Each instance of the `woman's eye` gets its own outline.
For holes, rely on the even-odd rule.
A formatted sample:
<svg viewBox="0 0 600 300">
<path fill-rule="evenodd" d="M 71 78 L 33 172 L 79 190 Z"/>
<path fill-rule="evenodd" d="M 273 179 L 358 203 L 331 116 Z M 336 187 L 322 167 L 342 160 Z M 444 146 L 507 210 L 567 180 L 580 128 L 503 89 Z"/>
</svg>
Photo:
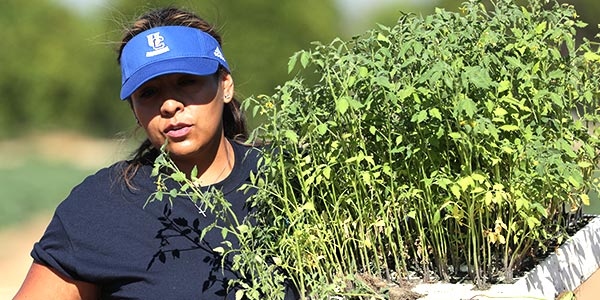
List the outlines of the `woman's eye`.
<svg viewBox="0 0 600 300">
<path fill-rule="evenodd" d="M 180 86 L 181 85 L 191 85 L 195 83 L 196 81 L 196 79 L 192 78 L 184 78 L 179 81 Z"/>
<path fill-rule="evenodd" d="M 156 94 L 156 89 L 152 88 L 146 88 L 142 90 L 141 90 L 139 94 L 139 97 L 142 98 L 149 98 Z"/>
</svg>

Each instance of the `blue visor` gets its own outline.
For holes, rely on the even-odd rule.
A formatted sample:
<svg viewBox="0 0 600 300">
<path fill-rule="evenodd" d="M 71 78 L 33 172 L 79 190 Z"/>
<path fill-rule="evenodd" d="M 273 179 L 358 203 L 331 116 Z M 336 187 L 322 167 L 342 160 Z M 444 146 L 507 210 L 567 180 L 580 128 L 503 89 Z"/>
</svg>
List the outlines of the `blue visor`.
<svg viewBox="0 0 600 300">
<path fill-rule="evenodd" d="M 120 96 L 123 100 L 129 98 L 134 91 L 147 81 L 161 75 L 176 73 L 183 73 L 203 76 L 213 74 L 222 66 L 229 72 L 229 68 L 218 42 L 209 34 L 199 29 L 182 26 L 163 26 L 147 30 L 135 36 L 127 43 L 123 49 L 120 60 L 122 76 L 122 85 Z"/>
</svg>

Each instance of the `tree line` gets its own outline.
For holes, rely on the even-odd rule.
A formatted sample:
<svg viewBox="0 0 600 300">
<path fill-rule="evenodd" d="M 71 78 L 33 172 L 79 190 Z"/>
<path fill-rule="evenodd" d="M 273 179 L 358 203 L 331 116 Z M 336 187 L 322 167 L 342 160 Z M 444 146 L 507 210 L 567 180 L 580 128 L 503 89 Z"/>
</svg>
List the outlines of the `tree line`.
<svg viewBox="0 0 600 300">
<path fill-rule="evenodd" d="M 289 79 L 286 68 L 288 59 L 295 51 L 307 47 L 311 41 L 332 39 L 337 33 L 337 12 L 332 1 L 311 0 L 282 2 L 276 5 L 267 0 L 244 2 L 229 0 L 212 0 L 194 4 L 190 1 L 152 1 L 142 4 L 138 1 L 106 1 L 104 8 L 84 13 L 52 0 L 0 1 L 0 25 L 2 29 L 3 45 L 0 49 L 0 92 L 4 104 L 0 112 L 0 138 L 11 138 L 25 133 L 60 129 L 73 130 L 93 135 L 109 137 L 135 127 L 135 122 L 127 103 L 119 100 L 120 70 L 117 61 L 117 50 L 122 30 L 138 16 L 152 8 L 174 5 L 194 11 L 217 27 L 223 38 L 223 48 L 232 69 L 238 95 L 241 99 L 254 94 L 270 94 L 275 87 Z"/>
<path fill-rule="evenodd" d="M 0 51 L 0 93 L 4 104 L 0 110 L 0 139 L 18 136 L 25 133 L 61 129 L 72 130 L 98 136 L 110 137 L 136 126 L 127 103 L 119 100 L 120 76 L 116 51 L 121 32 L 135 17 L 151 8 L 174 5 L 192 10 L 218 27 L 224 41 L 223 48 L 232 69 L 238 95 L 242 99 L 248 96 L 273 93 L 276 87 L 292 77 L 287 74 L 287 60 L 296 51 L 309 48 L 312 41 L 328 42 L 336 37 L 347 35 L 342 27 L 341 14 L 333 0 L 282 1 L 275 4 L 269 0 L 244 1 L 224 0 L 189 1 L 181 0 L 175 1 L 153 0 L 144 2 L 124 0 L 107 1 L 103 7 L 92 12 L 82 13 L 55 0 L 0 0 L 0 25 L 3 41 Z M 575 4 L 583 20 L 589 22 L 588 35 L 596 34 L 598 28 L 594 21 L 595 12 L 600 11 L 600 4 L 594 0 L 577 0 Z M 443 0 L 426 6 L 408 8 L 427 13 L 432 11 L 432 4 L 452 10 L 460 5 L 461 0 Z M 383 10 L 377 17 L 377 21 L 392 23 L 398 18 L 401 8 Z M 360 21 L 347 19 L 345 26 Z M 375 20 L 363 24 L 375 27 Z"/>
</svg>

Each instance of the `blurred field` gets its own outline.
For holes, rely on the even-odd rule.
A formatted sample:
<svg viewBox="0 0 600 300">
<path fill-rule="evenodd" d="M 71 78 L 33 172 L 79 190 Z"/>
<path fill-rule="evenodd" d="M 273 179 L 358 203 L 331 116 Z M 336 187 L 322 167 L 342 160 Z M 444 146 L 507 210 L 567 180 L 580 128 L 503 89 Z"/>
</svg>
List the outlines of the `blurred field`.
<svg viewBox="0 0 600 300">
<path fill-rule="evenodd" d="M 65 197 L 71 188 L 91 172 L 91 170 L 79 168 L 63 162 L 51 162 L 38 159 L 33 159 L 26 161 L 18 166 L 7 168 L 2 168 L 0 175 L 0 189 L 2 193 L 0 216 L 0 228 L 6 227 L 12 224 L 17 224 L 21 221 L 27 220 L 30 216 L 44 211 L 51 210 Z"/>
<path fill-rule="evenodd" d="M 100 140 L 88 138 L 74 134 L 61 132 L 57 133 L 27 137 L 16 140 L 0 141 L 0 190 L 2 195 L 0 199 L 0 228 L 18 223 L 37 213 L 53 209 L 59 201 L 65 198 L 72 187 L 99 168 L 125 157 L 126 153 L 123 142 L 115 140 Z"/>
<path fill-rule="evenodd" d="M 10 299 L 16 292 L 25 276 L 31 261 L 29 254 L 32 246 L 42 234 L 56 205 L 65 198 L 73 187 L 98 169 L 126 157 L 132 148 L 132 144 L 117 140 L 105 140 L 93 139 L 70 133 L 61 132 L 50 134 L 29 136 L 20 139 L 0 141 L 0 239 L 3 245 L 0 250 L 0 299 Z"/>
</svg>

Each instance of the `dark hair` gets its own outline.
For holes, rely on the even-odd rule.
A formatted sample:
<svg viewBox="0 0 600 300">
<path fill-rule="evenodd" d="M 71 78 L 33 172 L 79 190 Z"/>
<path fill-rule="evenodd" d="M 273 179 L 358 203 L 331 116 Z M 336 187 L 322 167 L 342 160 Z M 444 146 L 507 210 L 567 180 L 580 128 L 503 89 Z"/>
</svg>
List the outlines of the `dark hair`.
<svg viewBox="0 0 600 300">
<path fill-rule="evenodd" d="M 168 7 L 151 11 L 138 18 L 129 28 L 125 30 L 118 52 L 118 61 L 119 63 L 124 46 L 135 36 L 140 33 L 149 29 L 162 26 L 185 26 L 199 29 L 209 34 L 217 40 L 219 44 L 222 44 L 221 36 L 216 32 L 213 26 L 195 14 L 191 12 L 172 7 Z M 223 122 L 224 133 L 227 138 L 243 141 L 247 138 L 248 134 L 245 119 L 240 109 L 240 103 L 234 96 L 231 102 L 225 104 L 222 118 Z M 130 181 L 141 165 L 152 163 L 159 153 L 159 149 L 156 149 L 147 138 L 133 153 L 131 161 L 125 168 L 123 172 L 123 176 L 127 185 L 132 188 Z M 215 76 L 221 76 L 224 72 L 228 72 L 224 68 L 220 68 Z"/>
</svg>

